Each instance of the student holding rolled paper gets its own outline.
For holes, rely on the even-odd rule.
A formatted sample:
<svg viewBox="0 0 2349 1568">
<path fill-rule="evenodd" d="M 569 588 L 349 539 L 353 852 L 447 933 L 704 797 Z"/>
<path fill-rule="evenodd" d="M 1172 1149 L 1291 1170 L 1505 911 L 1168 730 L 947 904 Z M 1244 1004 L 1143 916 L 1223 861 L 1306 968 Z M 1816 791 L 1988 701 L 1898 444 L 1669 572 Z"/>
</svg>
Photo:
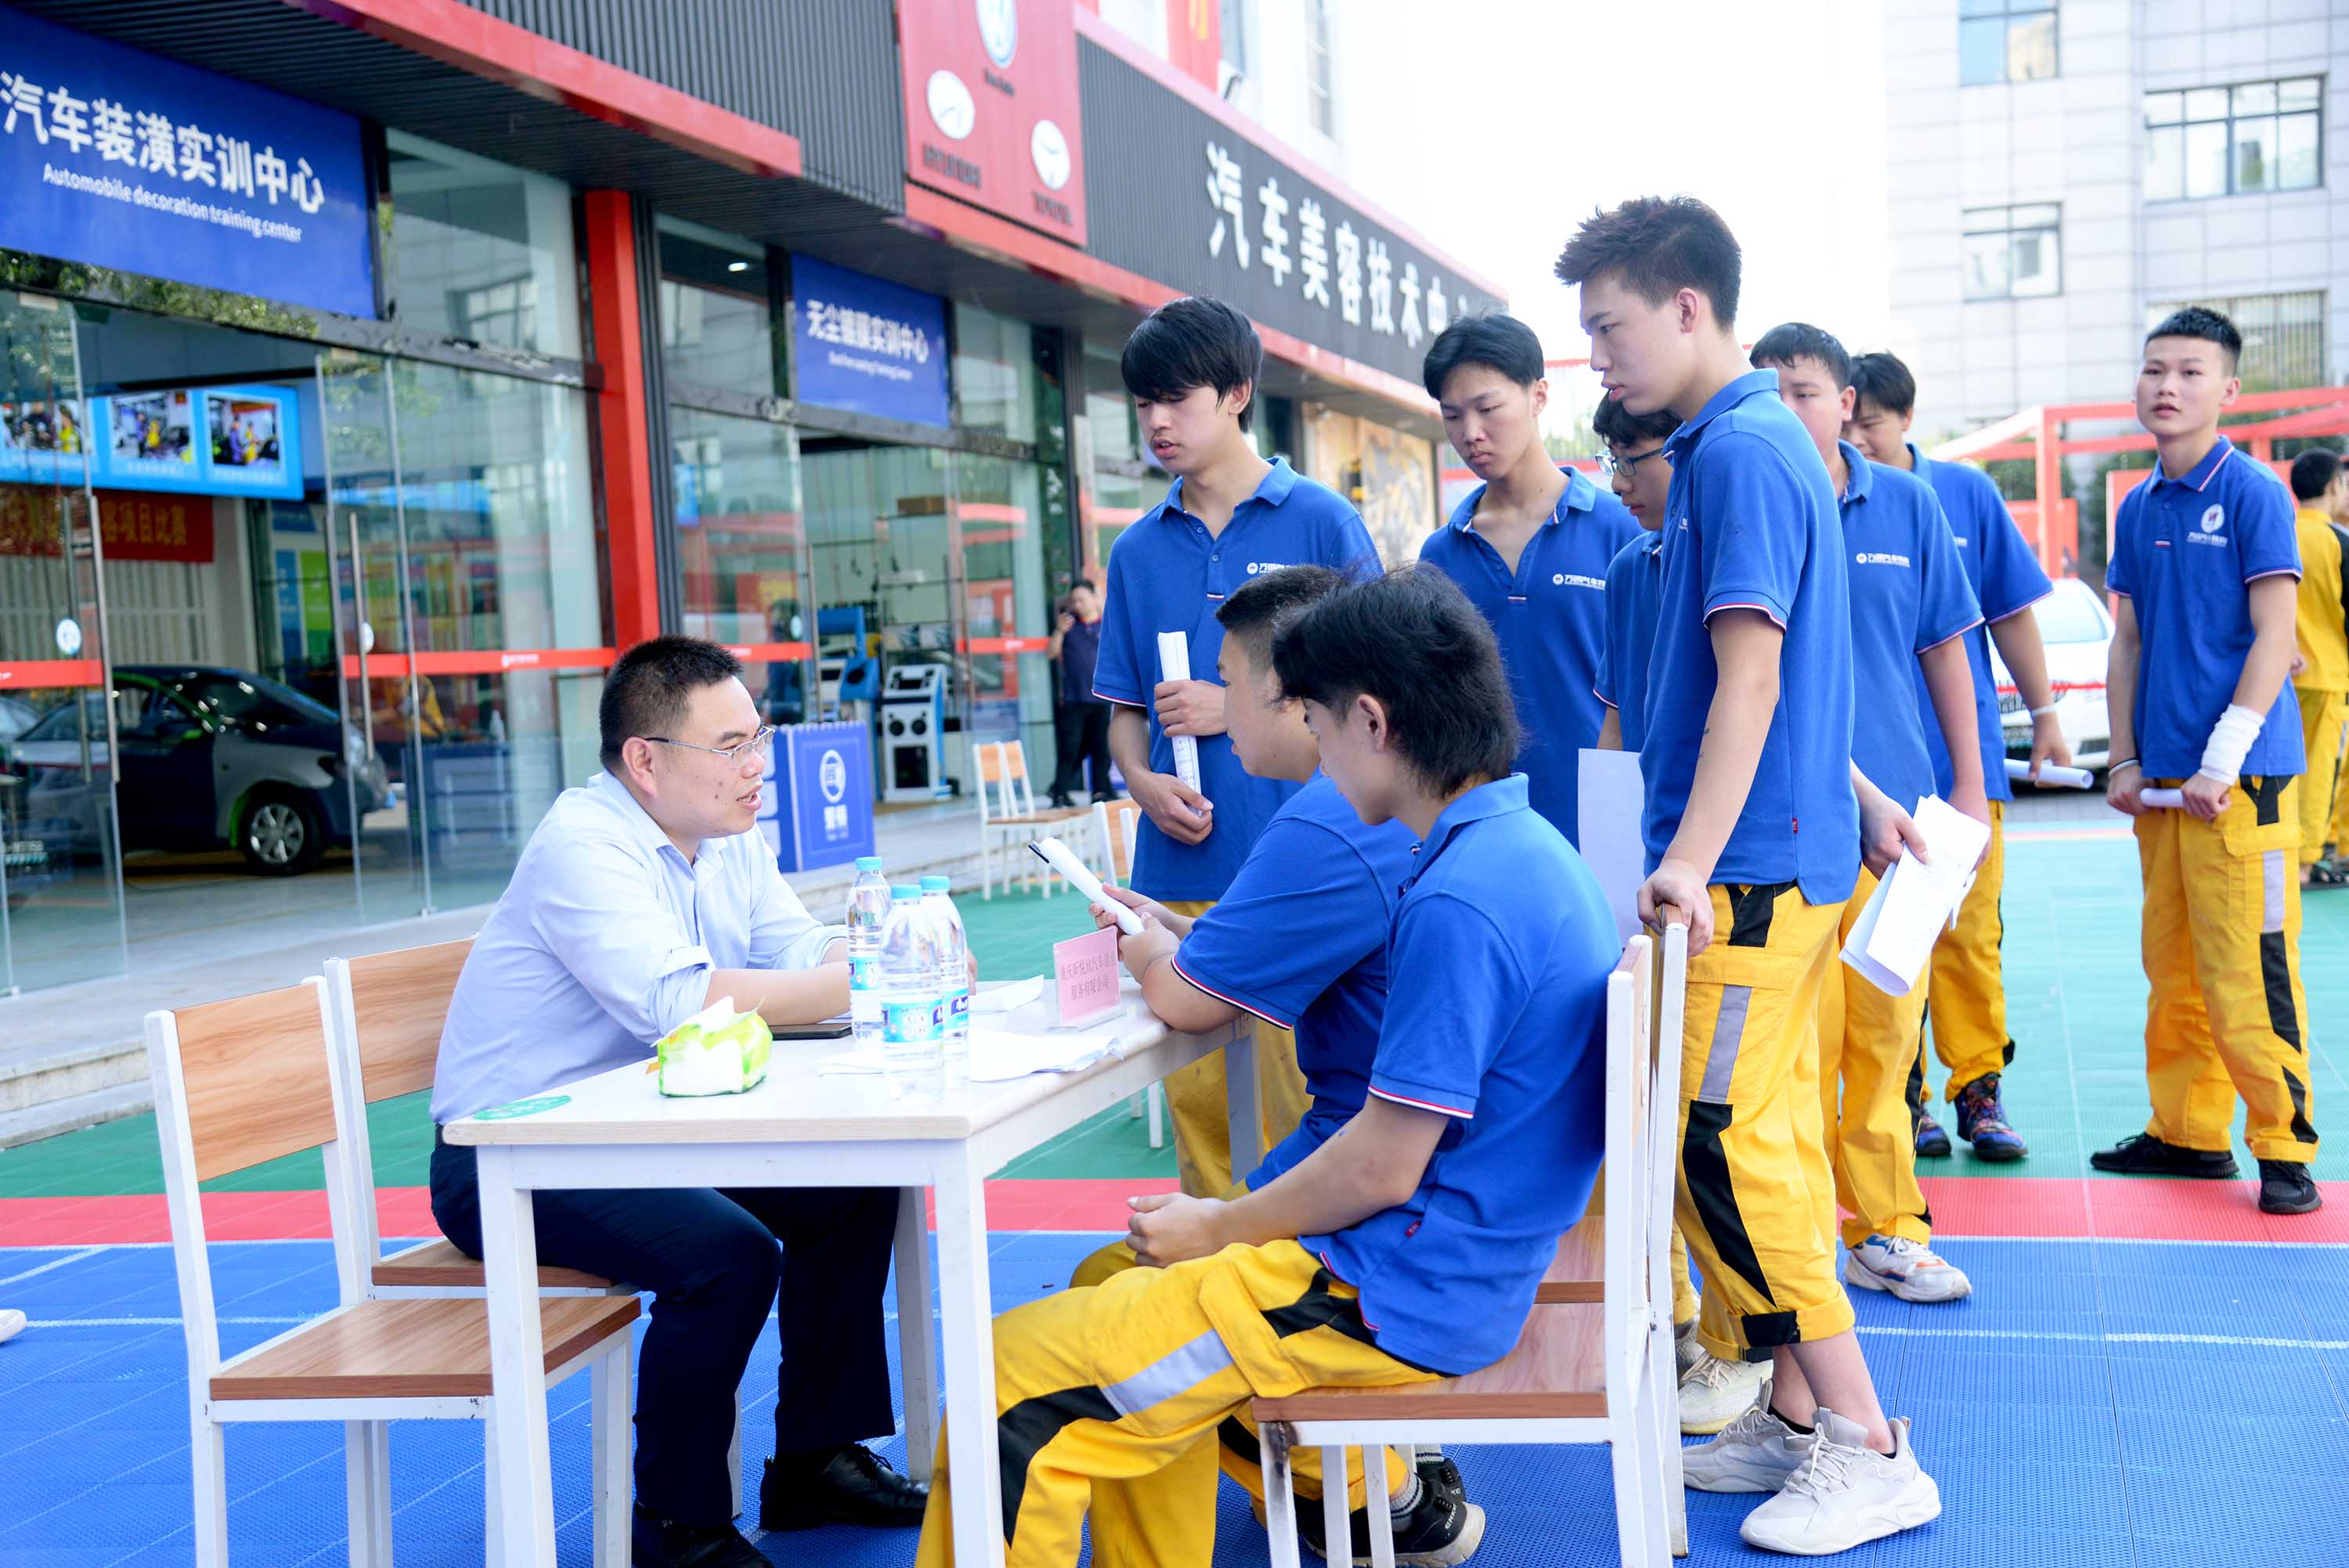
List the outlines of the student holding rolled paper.
<svg viewBox="0 0 2349 1568">
<path fill-rule="evenodd" d="M 2308 1213 L 2322 1204 L 2308 1166 L 2318 1152 L 2305 1003 L 2300 971 L 2301 888 L 2293 866 L 2304 749 L 2297 706 L 2289 686 L 2301 564 L 2289 492 L 2218 432 L 2219 416 L 2239 396 L 2240 333 L 2222 314 L 2189 306 L 2160 322 L 2147 337 L 2135 392 L 2138 419 L 2158 439 L 2157 470 L 2121 501 L 2106 582 L 2117 601 L 2107 680 L 2112 728 L 2108 802 L 2135 819 L 2144 882 L 2142 952 L 2150 989 L 2145 1044 L 2152 1113 L 2144 1131 L 2090 1157 L 2095 1168 L 2121 1173 L 2227 1179 L 2238 1171 L 2230 1146 L 2234 1100 L 2246 1105 L 2246 1139 L 2261 1170 L 2260 1208 L 2273 1214 Z M 2147 810 L 2142 792 L 2157 785 L 2180 791 L 2178 809 Z"/>
<path fill-rule="evenodd" d="M 2290 481 L 2297 505 L 2295 523 L 2302 570 L 2297 598 L 2297 655 L 2292 681 L 2302 715 L 2306 768 L 2301 792 L 2299 862 L 2302 885 L 2339 886 L 2346 880 L 2333 861 L 2332 826 L 2341 779 L 2341 758 L 2344 722 L 2349 722 L 2349 593 L 2344 592 L 2344 550 L 2349 535 L 2336 520 L 2349 506 L 2349 473 L 2329 448 L 2301 452 L 2291 466 Z"/>
<path fill-rule="evenodd" d="M 1352 573 L 1375 570 L 1376 551 L 1355 509 L 1335 492 L 1295 472 L 1285 458 L 1262 459 L 1251 436 L 1262 343 L 1243 313 L 1213 298 L 1180 298 L 1159 308 L 1134 329 L 1120 366 L 1151 459 L 1174 477 L 1164 501 L 1120 534 L 1108 562 L 1106 600 L 1093 693 L 1112 705 L 1110 750 L 1143 814 L 1131 883 L 1181 914 L 1197 915 L 1221 898 L 1257 835 L 1298 787 L 1285 780 L 1248 777 L 1224 731 L 1222 687 L 1196 675 L 1214 670 L 1223 634 L 1216 610 L 1249 579 L 1284 565 L 1318 564 Z M 1166 1090 L 1183 1190 L 1199 1197 L 1221 1194 L 1232 1182 L 1221 1052 L 1170 1076 Z M 1289 1033 L 1260 1025 L 1256 1034 L 1258 1102 L 1266 1147 L 1279 1142 L 1303 1118 L 1307 1098 Z M 1159 637 L 1171 631 L 1187 638 L 1191 680 L 1162 680 Z M 1174 738 L 1188 738 L 1195 744 L 1201 788 L 1194 789 L 1175 777 Z"/>
</svg>

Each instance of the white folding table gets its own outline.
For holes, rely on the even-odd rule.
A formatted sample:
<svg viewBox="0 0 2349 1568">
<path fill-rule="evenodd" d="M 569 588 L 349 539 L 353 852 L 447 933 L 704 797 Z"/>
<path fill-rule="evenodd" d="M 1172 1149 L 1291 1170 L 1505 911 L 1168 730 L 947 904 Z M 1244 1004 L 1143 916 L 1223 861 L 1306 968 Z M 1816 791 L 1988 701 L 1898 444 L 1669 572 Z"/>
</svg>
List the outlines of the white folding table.
<svg viewBox="0 0 2349 1568">
<path fill-rule="evenodd" d="M 664 1099 L 642 1066 L 622 1068 L 550 1091 L 548 1106 L 522 1114 L 459 1119 L 442 1129 L 447 1142 L 476 1147 L 492 1367 L 492 1461 L 496 1470 L 505 1568 L 553 1568 L 555 1563 L 543 1342 L 535 1299 L 534 1190 L 707 1187 L 899 1186 L 895 1253 L 909 1470 L 926 1478 L 931 1470 L 938 1392 L 932 1369 L 941 1337 L 926 1309 L 931 1286 L 923 1189 L 936 1195 L 937 1276 L 957 1562 L 976 1568 L 1003 1563 L 984 1177 L 1016 1157 L 1219 1047 L 1226 1049 L 1234 1170 L 1247 1171 L 1259 1156 L 1252 1031 L 1247 1019 L 1203 1036 L 1174 1035 L 1141 1008 L 1130 981 L 1123 1055 L 1081 1070 L 957 1087 L 927 1103 L 894 1103 L 878 1076 L 819 1074 L 817 1062 L 845 1048 L 843 1042 L 779 1042 L 768 1079 L 746 1095 Z"/>
</svg>

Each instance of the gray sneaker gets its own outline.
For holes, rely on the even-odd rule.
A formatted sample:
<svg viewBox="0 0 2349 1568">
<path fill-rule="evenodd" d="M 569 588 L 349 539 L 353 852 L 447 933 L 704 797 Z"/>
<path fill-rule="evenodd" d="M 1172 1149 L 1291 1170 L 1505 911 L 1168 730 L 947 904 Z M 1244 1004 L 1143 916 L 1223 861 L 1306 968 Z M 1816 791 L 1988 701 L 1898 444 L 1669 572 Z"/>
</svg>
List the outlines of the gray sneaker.
<svg viewBox="0 0 2349 1568">
<path fill-rule="evenodd" d="M 1937 1485 L 1917 1462 L 1905 1418 L 1889 1422 L 1896 1452 L 1888 1458 L 1867 1446 L 1864 1428 L 1821 1407 L 1802 1462 L 1773 1497 L 1749 1513 L 1740 1530 L 1744 1542 L 1760 1549 L 1792 1554 L 1822 1555 L 1836 1553 L 1929 1522 L 1942 1511 Z"/>
<path fill-rule="evenodd" d="M 1713 1492 L 1776 1492 L 1805 1460 L 1812 1439 L 1795 1432 L 1770 1410 L 1772 1383 L 1764 1378 L 1754 1403 L 1708 1441 L 1684 1449 L 1682 1456 L 1684 1483 L 1690 1487 Z"/>
</svg>

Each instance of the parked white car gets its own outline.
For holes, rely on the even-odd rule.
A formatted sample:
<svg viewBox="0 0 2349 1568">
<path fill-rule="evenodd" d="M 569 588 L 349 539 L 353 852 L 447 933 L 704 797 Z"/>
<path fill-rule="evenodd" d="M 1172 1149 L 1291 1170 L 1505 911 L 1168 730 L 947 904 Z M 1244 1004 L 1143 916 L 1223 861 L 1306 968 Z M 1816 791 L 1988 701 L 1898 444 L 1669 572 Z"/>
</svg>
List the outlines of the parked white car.
<svg viewBox="0 0 2349 1568">
<path fill-rule="evenodd" d="M 2043 640 L 2060 725 L 2075 766 L 2101 770 L 2109 763 L 2110 734 L 2106 683 L 2114 622 L 2102 597 L 2081 580 L 2067 578 L 2054 582 L 2054 592 L 2033 607 Z M 1992 642 L 1992 653 L 2006 749 L 2010 757 L 2029 760 L 2033 737 L 2032 718 Z"/>
</svg>

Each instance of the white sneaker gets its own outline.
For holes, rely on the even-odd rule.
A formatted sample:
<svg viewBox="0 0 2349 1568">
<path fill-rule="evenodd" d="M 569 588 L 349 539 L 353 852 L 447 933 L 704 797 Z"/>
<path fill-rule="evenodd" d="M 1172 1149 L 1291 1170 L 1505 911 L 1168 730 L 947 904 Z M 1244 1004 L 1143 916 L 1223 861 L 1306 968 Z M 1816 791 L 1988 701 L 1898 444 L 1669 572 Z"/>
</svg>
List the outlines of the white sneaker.
<svg viewBox="0 0 2349 1568">
<path fill-rule="evenodd" d="M 1861 1243 L 1847 1250 L 1843 1273 L 1847 1282 L 1859 1287 L 1889 1293 L 1909 1302 L 1930 1304 L 1957 1300 L 1971 1294 L 1971 1282 L 1963 1272 L 1934 1253 L 1929 1246 L 1905 1238 L 1871 1234 Z"/>
<path fill-rule="evenodd" d="M 1942 1511 L 1937 1485 L 1917 1462 L 1905 1418 L 1889 1422 L 1897 1450 L 1888 1458 L 1868 1447 L 1863 1427 L 1821 1407 L 1804 1461 L 1772 1498 L 1748 1514 L 1740 1530 L 1744 1541 L 1757 1548 L 1792 1554 L 1829 1555 L 1930 1522 Z"/>
<path fill-rule="evenodd" d="M 26 1312 L 16 1309 L 0 1309 L 0 1343 L 12 1338 L 26 1326 L 28 1320 Z"/>
<path fill-rule="evenodd" d="M 1796 1433 L 1769 1409 L 1770 1382 L 1764 1377 L 1754 1403 L 1733 1419 L 1712 1440 L 1685 1449 L 1682 1456 L 1685 1486 L 1713 1492 L 1775 1492 L 1800 1466 L 1807 1454 L 1811 1439 Z"/>
<path fill-rule="evenodd" d="M 1691 1336 L 1677 1346 L 1680 1369 L 1678 1397 L 1680 1427 L 1683 1435 L 1704 1436 L 1721 1432 L 1730 1422 L 1754 1405 L 1769 1372 L 1766 1364 L 1727 1361 L 1713 1356 Z"/>
</svg>

